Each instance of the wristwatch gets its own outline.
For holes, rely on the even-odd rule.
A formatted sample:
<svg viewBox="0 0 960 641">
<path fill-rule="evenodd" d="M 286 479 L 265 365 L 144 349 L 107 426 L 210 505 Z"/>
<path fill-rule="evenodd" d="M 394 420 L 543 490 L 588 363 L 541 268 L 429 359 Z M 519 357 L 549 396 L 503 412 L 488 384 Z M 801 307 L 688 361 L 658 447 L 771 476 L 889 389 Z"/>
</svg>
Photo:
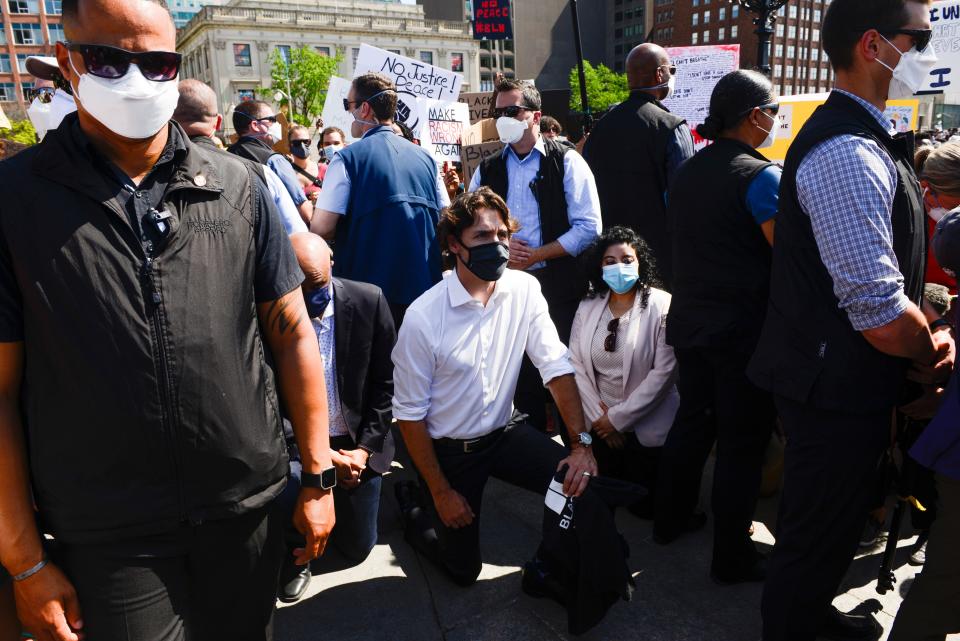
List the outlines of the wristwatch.
<svg viewBox="0 0 960 641">
<path fill-rule="evenodd" d="M 593 440 L 592 435 L 588 432 L 585 431 L 578 433 L 579 444 L 584 447 L 591 447 Z"/>
<path fill-rule="evenodd" d="M 943 318 L 938 318 L 929 324 L 929 329 L 931 332 L 935 331 L 941 327 L 945 327 L 952 328 L 952 324 L 947 319 Z"/>
<path fill-rule="evenodd" d="M 335 487 L 337 483 L 336 468 L 332 466 L 325 469 L 319 474 L 301 473 L 301 487 L 329 490 Z"/>
</svg>

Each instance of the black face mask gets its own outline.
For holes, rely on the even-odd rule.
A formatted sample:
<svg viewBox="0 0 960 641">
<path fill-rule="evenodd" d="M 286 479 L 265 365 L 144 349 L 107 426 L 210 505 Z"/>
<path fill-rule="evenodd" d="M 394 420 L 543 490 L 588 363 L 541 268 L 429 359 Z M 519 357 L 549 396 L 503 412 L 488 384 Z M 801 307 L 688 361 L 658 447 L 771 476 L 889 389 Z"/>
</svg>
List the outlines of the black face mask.
<svg viewBox="0 0 960 641">
<path fill-rule="evenodd" d="M 468 247 L 461 242 L 462 246 L 469 252 L 469 261 L 464 261 L 460 259 L 469 270 L 480 279 L 486 281 L 496 281 L 501 278 L 506 268 L 509 258 L 509 247 L 505 244 L 497 241 L 472 247 Z"/>
<path fill-rule="evenodd" d="M 302 159 L 308 158 L 309 154 L 309 149 L 303 142 L 292 143 L 290 147 L 292 154 L 296 157 Z"/>
</svg>

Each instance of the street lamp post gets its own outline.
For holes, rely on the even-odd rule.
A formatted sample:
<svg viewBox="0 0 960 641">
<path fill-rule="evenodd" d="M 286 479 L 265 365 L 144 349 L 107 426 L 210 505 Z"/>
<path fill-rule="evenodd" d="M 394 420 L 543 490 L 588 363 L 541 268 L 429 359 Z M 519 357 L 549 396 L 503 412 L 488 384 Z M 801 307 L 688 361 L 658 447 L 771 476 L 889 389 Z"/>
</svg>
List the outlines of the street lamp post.
<svg viewBox="0 0 960 641">
<path fill-rule="evenodd" d="M 776 12 L 782 7 L 787 4 L 788 0 L 736 0 L 740 6 L 756 15 L 753 22 L 757 27 L 755 33 L 758 37 L 758 45 L 757 66 L 765 75 L 770 76 L 771 72 L 770 57 L 770 40 L 773 33 L 773 24 L 776 18 Z"/>
<path fill-rule="evenodd" d="M 572 16 L 575 51 L 577 59 L 579 86 L 581 98 L 581 108 L 583 115 L 583 120 L 582 124 L 584 133 L 588 134 L 592 127 L 593 118 L 588 101 L 587 90 L 585 84 L 585 80 L 584 63 L 577 5 L 577 0 L 570 0 L 571 16 Z"/>
</svg>

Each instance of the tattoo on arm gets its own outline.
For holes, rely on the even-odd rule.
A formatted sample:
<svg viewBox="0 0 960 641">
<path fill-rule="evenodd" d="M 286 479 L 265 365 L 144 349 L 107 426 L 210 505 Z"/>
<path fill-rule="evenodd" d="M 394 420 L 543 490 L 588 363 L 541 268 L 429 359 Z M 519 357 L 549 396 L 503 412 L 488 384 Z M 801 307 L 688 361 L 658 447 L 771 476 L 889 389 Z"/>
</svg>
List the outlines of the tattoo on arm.
<svg viewBox="0 0 960 641">
<path fill-rule="evenodd" d="M 273 301 L 267 311 L 267 326 L 271 331 L 275 331 L 280 335 L 292 334 L 298 326 L 302 320 L 303 314 L 298 314 L 295 309 L 290 307 L 288 298 L 284 297 Z"/>
</svg>

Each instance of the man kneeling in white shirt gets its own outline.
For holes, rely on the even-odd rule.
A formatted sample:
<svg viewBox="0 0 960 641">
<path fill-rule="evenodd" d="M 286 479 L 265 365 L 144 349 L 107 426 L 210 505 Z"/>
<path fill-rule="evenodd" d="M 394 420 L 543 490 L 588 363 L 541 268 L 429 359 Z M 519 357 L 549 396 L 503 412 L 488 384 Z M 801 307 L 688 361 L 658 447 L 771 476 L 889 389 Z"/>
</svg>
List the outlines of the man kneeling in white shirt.
<svg viewBox="0 0 960 641">
<path fill-rule="evenodd" d="M 507 269 L 510 234 L 517 229 L 505 202 L 488 187 L 458 197 L 442 215 L 438 227 L 439 245 L 457 261 L 454 269 L 409 306 L 392 358 L 395 366 L 393 411 L 408 450 L 418 470 L 426 519 L 407 519 L 407 542 L 440 566 L 460 585 L 471 585 L 480 573 L 479 522 L 483 489 L 490 476 L 543 495 L 556 471 L 566 464 L 564 493 L 579 496 L 597 470 L 567 348 L 560 341 L 537 280 L 525 272 Z M 571 436 L 571 453 L 514 414 L 512 402 L 524 351 L 530 357 L 555 400 Z"/>
</svg>

